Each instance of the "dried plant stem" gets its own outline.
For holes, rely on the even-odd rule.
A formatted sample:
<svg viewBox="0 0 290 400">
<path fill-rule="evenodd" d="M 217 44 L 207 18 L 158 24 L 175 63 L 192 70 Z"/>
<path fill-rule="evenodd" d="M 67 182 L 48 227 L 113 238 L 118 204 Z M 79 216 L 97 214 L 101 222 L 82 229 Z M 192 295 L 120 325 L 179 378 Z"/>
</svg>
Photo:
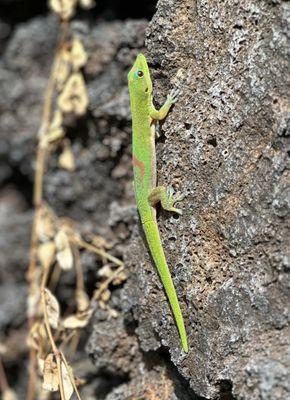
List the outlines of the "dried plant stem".
<svg viewBox="0 0 290 400">
<path fill-rule="evenodd" d="M 41 140 L 39 140 L 37 148 L 33 195 L 34 209 L 35 210 L 33 219 L 32 228 L 29 257 L 30 260 L 27 275 L 27 280 L 31 286 L 36 279 L 35 274 L 37 263 L 38 231 L 37 227 L 39 220 L 40 210 L 43 199 L 43 179 L 45 171 L 48 149 L 42 145 Z M 67 23 L 63 22 L 60 28 L 60 33 L 58 41 L 56 53 L 48 83 L 44 99 L 44 103 L 40 131 L 41 135 L 45 134 L 49 126 L 51 117 L 52 102 L 56 76 L 56 68 L 59 58 L 60 49 L 63 44 L 67 27 Z M 29 356 L 29 375 L 26 400 L 34 400 L 35 396 L 37 376 L 36 372 L 37 364 L 36 351 L 31 348 Z M 34 318 L 32 317 L 28 320 L 29 330 L 33 326 Z"/>
<path fill-rule="evenodd" d="M 99 300 L 100 297 L 103 292 L 107 289 L 110 284 L 118 275 L 118 274 L 124 270 L 124 265 L 122 265 L 118 267 L 107 280 L 105 280 L 95 292 L 92 298 L 92 300 Z"/>
<path fill-rule="evenodd" d="M 35 175 L 34 196 L 34 205 L 37 213 L 42 204 L 43 196 L 43 179 L 45 170 L 45 166 L 47 157 L 47 147 L 45 147 L 40 144 L 39 144 L 37 153 L 36 166 Z"/>
<path fill-rule="evenodd" d="M 61 49 L 65 42 L 67 31 L 69 27 L 69 22 L 62 19 L 60 27 L 59 36 L 57 42 L 56 50 L 54 59 L 47 87 L 46 86 L 45 97 L 40 130 L 40 134 L 44 133 L 45 134 L 49 125 L 51 118 L 52 104 L 54 91 L 55 89 L 56 73 L 60 58 Z"/>
<path fill-rule="evenodd" d="M 61 400 L 66 400 L 65 398 L 65 394 L 63 382 L 62 373 L 61 362 L 60 353 L 55 354 L 56 359 L 58 374 L 59 386 L 60 390 Z"/>
<path fill-rule="evenodd" d="M 63 353 L 61 351 L 61 356 L 66 368 L 69 375 L 70 380 L 75 392 L 77 396 L 78 400 L 82 400 L 78 391 L 73 374 L 72 375 L 71 369 L 70 369 L 66 359 Z"/>
<path fill-rule="evenodd" d="M 29 369 L 28 376 L 29 374 L 28 383 L 26 396 L 26 400 L 33 400 L 35 397 L 35 391 L 37 379 L 36 370 L 37 361 L 37 357 L 35 349 L 30 349 L 29 354 Z"/>
<path fill-rule="evenodd" d="M 56 360 L 58 373 L 59 386 L 60 390 L 61 400 L 65 400 L 65 394 L 64 390 L 62 374 L 61 365 L 61 354 L 56 345 L 54 340 L 49 322 L 46 304 L 45 297 L 45 290 L 42 286 L 41 291 L 41 297 L 43 309 L 44 317 L 44 322 L 45 326 L 52 349 L 53 352 Z"/>
<path fill-rule="evenodd" d="M 72 330 L 68 335 L 63 338 L 60 346 L 60 349 L 68 345 L 74 338 L 78 332 L 77 330 Z M 72 354 L 74 353 L 72 352 L 71 352 Z"/>
<path fill-rule="evenodd" d="M 97 254 L 107 260 L 111 261 L 117 265 L 122 266 L 124 265 L 122 261 L 106 252 L 106 251 L 100 249 L 90 244 L 89 244 L 82 240 L 72 238 L 74 239 L 69 239 L 72 241 L 77 244 L 82 248 L 84 248 L 92 252 Z"/>
<path fill-rule="evenodd" d="M 80 340 L 81 332 L 79 329 L 74 331 L 74 335 L 71 337 L 69 351 L 72 354 L 74 354 L 76 351 L 78 347 Z"/>
<path fill-rule="evenodd" d="M 72 246 L 73 254 L 75 262 L 76 276 L 76 287 L 77 291 L 85 290 L 84 289 L 84 279 L 82 266 L 81 264 L 79 251 L 77 247 L 76 246 Z"/>
<path fill-rule="evenodd" d="M 59 352 L 54 340 L 50 326 L 48 316 L 46 304 L 45 295 L 45 290 L 43 287 L 41 290 L 41 299 L 43 308 L 44 318 L 44 322 L 48 336 L 49 339 L 52 347 L 53 352 L 56 354 Z"/>
<path fill-rule="evenodd" d="M 41 288 L 44 288 L 46 285 L 48 277 L 50 270 L 50 268 L 45 268 L 43 272 L 41 283 Z"/>
<path fill-rule="evenodd" d="M 58 283 L 61 273 L 61 269 L 58 264 L 56 264 L 53 269 L 50 277 L 49 284 L 49 289 L 53 292 L 55 289 Z"/>
<path fill-rule="evenodd" d="M 57 283 L 60 272 L 60 268 L 41 267 L 41 260 L 38 260 L 38 250 L 42 240 L 38 235 L 40 231 L 39 229 L 43 216 L 43 194 L 44 178 L 47 167 L 48 159 L 52 148 L 51 144 L 54 139 L 50 135 L 53 129 L 54 122 L 57 118 L 57 114 L 55 114 L 55 100 L 57 76 L 67 37 L 67 29 L 70 25 L 69 21 L 62 21 L 60 27 L 60 31 L 55 55 L 44 97 L 44 102 L 40 126 L 38 134 L 38 142 L 36 152 L 36 159 L 33 194 L 34 215 L 31 234 L 29 267 L 27 273 L 27 279 L 30 286 L 30 292 L 32 299 L 36 292 L 37 306 L 42 306 L 43 315 L 42 330 L 44 325 L 50 347 L 56 363 L 60 396 L 61 400 L 66 400 L 66 379 L 68 374 L 69 379 L 78 399 L 81 400 L 73 373 L 64 355 L 60 349 L 62 344 L 64 345 L 61 334 L 61 330 L 53 331 L 50 324 L 49 317 L 49 305 L 46 296 L 46 289 L 50 272 L 52 272 L 50 282 L 54 287 Z M 102 259 L 109 260 L 123 269 L 123 264 L 120 260 L 100 249 L 80 239 L 73 239 L 70 241 L 78 246 L 73 246 L 76 263 L 77 284 L 76 288 L 79 293 L 84 290 L 84 280 L 78 247 L 84 248 L 99 255 Z M 35 400 L 37 389 L 38 378 L 37 374 L 38 370 L 38 355 L 37 350 L 31 348 L 29 355 L 29 378 L 26 396 L 26 400 Z M 3 366 L 0 359 L 0 388 L 4 390 L 8 389 L 8 385 Z M 32 315 L 28 321 L 30 333 L 36 321 L 39 323 L 39 317 L 33 309 Z M 72 344 L 77 345 L 79 338 L 75 334 L 71 337 L 76 340 Z M 38 301 L 37 295 L 40 289 L 40 300 Z M 62 343 L 58 348 L 57 344 L 61 339 Z"/>
<path fill-rule="evenodd" d="M 30 262 L 28 272 L 28 279 L 30 283 L 33 279 L 34 273 L 36 266 L 36 259 L 38 239 L 37 236 L 37 225 L 39 218 L 39 212 L 43 199 L 43 180 L 48 152 L 48 148 L 41 142 L 41 138 L 45 135 L 50 124 L 51 117 L 52 101 L 56 77 L 56 71 L 59 60 L 60 49 L 63 45 L 63 41 L 65 36 L 66 24 L 61 27 L 61 33 L 58 42 L 56 53 L 44 98 L 43 114 L 42 115 L 41 126 L 39 132 L 39 140 L 37 148 L 33 195 L 33 200 L 35 212 L 33 223 L 30 250 Z"/>
</svg>

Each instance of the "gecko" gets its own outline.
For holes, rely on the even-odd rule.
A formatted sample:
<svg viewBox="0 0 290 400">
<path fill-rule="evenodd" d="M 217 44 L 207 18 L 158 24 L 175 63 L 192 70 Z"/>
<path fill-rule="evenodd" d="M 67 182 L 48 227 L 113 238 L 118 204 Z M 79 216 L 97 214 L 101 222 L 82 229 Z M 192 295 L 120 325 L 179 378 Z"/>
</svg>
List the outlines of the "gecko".
<svg viewBox="0 0 290 400">
<path fill-rule="evenodd" d="M 182 200 L 183 196 L 179 192 L 175 193 L 171 187 L 167 189 L 163 186 L 157 186 L 155 140 L 155 127 L 156 121 L 164 119 L 168 113 L 172 105 L 177 101 L 178 95 L 178 91 L 171 91 L 162 107 L 157 111 L 153 105 L 152 86 L 149 69 L 145 56 L 141 52 L 137 57 L 135 62 L 128 74 L 128 82 L 132 119 L 132 155 L 134 178 L 134 189 L 136 202 L 141 222 L 143 228 L 150 252 L 159 274 L 171 307 L 179 333 L 183 350 L 187 353 L 188 349 L 187 337 L 182 314 L 173 282 L 166 260 L 158 228 L 156 216 L 156 205 L 160 202 L 163 209 L 181 214 L 181 210 L 174 207 L 175 203 Z"/>
</svg>

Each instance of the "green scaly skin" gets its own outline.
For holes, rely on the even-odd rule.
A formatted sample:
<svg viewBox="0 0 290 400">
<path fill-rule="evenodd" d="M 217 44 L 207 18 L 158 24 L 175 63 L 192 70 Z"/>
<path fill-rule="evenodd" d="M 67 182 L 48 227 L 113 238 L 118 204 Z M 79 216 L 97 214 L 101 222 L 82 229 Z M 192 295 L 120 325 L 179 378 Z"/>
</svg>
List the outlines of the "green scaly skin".
<svg viewBox="0 0 290 400">
<path fill-rule="evenodd" d="M 128 75 L 128 82 L 131 106 L 133 135 L 133 156 L 134 178 L 134 185 L 136 201 L 141 221 L 152 257 L 155 263 L 163 284 L 172 309 L 180 336 L 182 345 L 184 351 L 188 353 L 188 346 L 186 333 L 183 318 L 171 276 L 165 257 L 157 225 L 155 205 L 160 201 L 163 208 L 169 211 L 181 213 L 179 209 L 174 208 L 174 203 L 182 199 L 182 196 L 178 193 L 174 195 L 172 189 L 166 191 L 165 187 L 161 186 L 156 187 L 156 166 L 155 143 L 155 130 L 154 128 L 156 120 L 161 120 L 165 118 L 171 106 L 177 99 L 177 92 L 173 92 L 168 96 L 166 101 L 158 112 L 154 107 L 152 101 L 152 84 L 146 59 L 143 54 L 139 54 L 133 66 Z"/>
</svg>

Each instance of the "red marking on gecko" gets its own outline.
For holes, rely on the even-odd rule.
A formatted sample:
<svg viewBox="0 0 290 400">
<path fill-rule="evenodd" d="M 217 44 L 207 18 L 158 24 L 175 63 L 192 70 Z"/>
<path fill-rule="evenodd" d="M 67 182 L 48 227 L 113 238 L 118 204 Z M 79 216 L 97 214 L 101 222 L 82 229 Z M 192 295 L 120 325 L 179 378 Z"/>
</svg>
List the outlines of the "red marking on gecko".
<svg viewBox="0 0 290 400">
<path fill-rule="evenodd" d="M 145 172 L 145 166 L 143 162 L 138 159 L 133 155 L 133 165 L 134 167 L 138 167 L 140 170 L 141 181 L 142 180 L 143 180 Z"/>
</svg>

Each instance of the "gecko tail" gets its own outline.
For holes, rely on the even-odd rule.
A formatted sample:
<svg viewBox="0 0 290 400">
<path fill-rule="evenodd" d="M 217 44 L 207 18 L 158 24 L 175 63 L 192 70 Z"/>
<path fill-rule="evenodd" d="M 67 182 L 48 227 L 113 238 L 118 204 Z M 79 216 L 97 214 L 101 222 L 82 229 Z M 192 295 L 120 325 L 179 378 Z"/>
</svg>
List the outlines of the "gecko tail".
<svg viewBox="0 0 290 400">
<path fill-rule="evenodd" d="M 176 323 L 179 333 L 183 350 L 187 353 L 188 351 L 187 335 L 186 334 L 184 322 L 182 314 L 172 279 L 166 260 L 162 246 L 157 224 L 157 221 L 149 221 L 143 223 L 145 233 L 147 241 L 151 254 L 156 266 L 162 282 L 171 307 Z"/>
</svg>

